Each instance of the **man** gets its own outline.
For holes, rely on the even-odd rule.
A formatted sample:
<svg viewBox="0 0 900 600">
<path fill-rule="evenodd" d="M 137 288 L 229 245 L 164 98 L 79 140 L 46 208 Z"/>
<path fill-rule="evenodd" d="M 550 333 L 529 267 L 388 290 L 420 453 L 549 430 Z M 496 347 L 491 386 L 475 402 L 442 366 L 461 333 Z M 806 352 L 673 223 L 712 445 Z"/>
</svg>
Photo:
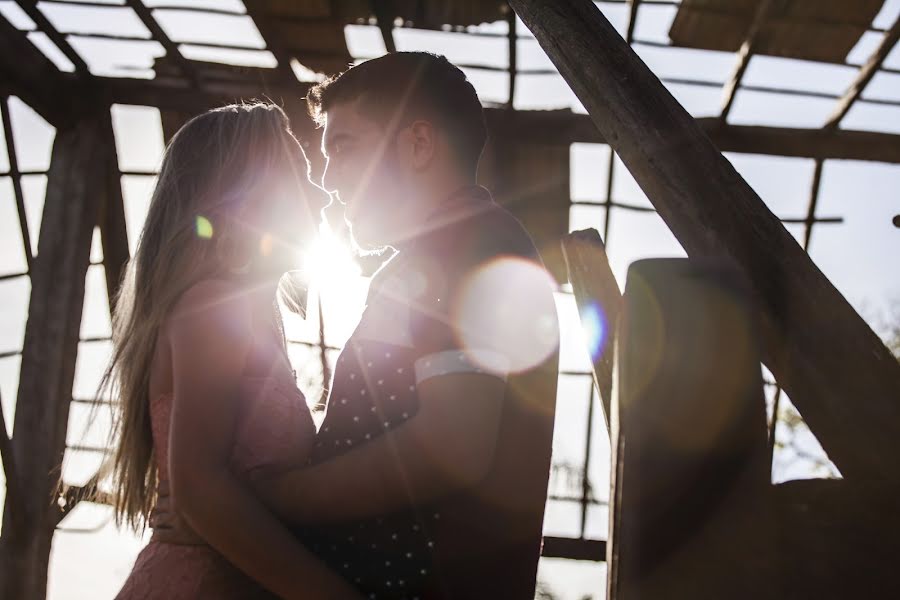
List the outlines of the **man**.
<svg viewBox="0 0 900 600">
<path fill-rule="evenodd" d="M 298 533 L 318 555 L 373 598 L 533 599 L 549 470 L 558 363 L 558 326 L 551 287 L 532 242 L 519 223 L 476 184 L 476 168 L 486 140 L 483 108 L 466 76 L 443 57 L 425 53 L 395 53 L 365 62 L 313 88 L 307 99 L 312 117 L 323 126 L 324 187 L 341 201 L 354 238 L 361 247 L 392 247 L 397 253 L 372 279 L 365 312 L 338 360 L 324 420 L 318 434 L 311 466 L 271 481 L 263 493 L 274 511 L 287 521 L 303 527 Z"/>
</svg>

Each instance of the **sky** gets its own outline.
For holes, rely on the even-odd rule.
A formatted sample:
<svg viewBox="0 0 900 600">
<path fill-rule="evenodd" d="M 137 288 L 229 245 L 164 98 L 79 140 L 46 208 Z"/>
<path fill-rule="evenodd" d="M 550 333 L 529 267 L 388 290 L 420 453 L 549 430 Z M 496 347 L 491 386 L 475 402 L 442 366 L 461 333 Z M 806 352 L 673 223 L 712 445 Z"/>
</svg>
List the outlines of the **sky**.
<svg viewBox="0 0 900 600">
<path fill-rule="evenodd" d="M 891 316 L 900 320 L 900 274 L 894 257 L 900 256 L 900 231 L 890 222 L 900 211 L 900 165 L 852 161 L 825 161 L 817 216 L 843 218 L 841 224 L 816 224 L 809 255 L 848 300 L 878 331 Z M 115 529 L 105 508 L 82 504 L 65 521 L 55 539 L 50 570 L 50 600 L 113 597 L 144 541 L 138 536 Z M 553 463 L 581 468 L 588 425 L 594 430 L 589 475 L 598 499 L 609 498 L 609 442 L 596 396 L 593 423 L 586 423 L 591 386 L 588 375 L 560 377 Z M 158 11 L 161 23 L 188 56 L 272 67 L 273 59 L 247 18 L 227 17 L 205 20 Z M 814 166 L 813 160 L 728 153 L 727 157 L 778 217 L 801 218 L 806 214 Z M 629 263 L 645 257 L 685 256 L 683 250 L 656 213 L 612 209 L 607 249 L 616 279 L 623 286 Z M 729 118 L 730 123 L 819 128 L 835 105 L 832 99 L 789 97 L 740 90 Z M 753 57 L 744 80 L 748 85 L 780 86 L 840 95 L 854 76 L 857 68 L 767 57 Z M 128 171 L 156 171 L 164 146 L 157 109 L 114 105 L 112 112 L 120 169 Z M 345 255 L 331 248 L 331 283 L 321 285 L 328 343 L 339 346 L 351 332 L 362 308 L 366 282 Z M 506 65 L 506 39 L 404 29 L 395 31 L 398 50 L 432 50 L 464 64 Z M 152 77 L 152 58 L 165 52 L 154 42 L 104 44 L 102 40 L 72 39 L 96 75 Z M 637 53 L 661 77 L 693 77 L 722 83 L 735 63 L 734 54 L 636 46 Z M 13 97 L 9 102 L 19 168 L 24 171 L 46 171 L 55 131 L 25 104 Z M 563 600 L 603 596 L 605 564 L 542 558 L 540 577 Z M 572 201 L 601 202 L 605 193 L 608 146 L 575 143 L 570 149 Z M 0 355 L 21 349 L 30 287 L 27 278 L 0 280 Z M 583 108 L 559 75 L 522 75 L 518 80 L 514 102 L 519 109 Z M 125 9 L 112 21 L 81 7 L 43 4 L 50 20 L 64 30 L 141 34 L 142 25 Z M 0 175 L 0 275 L 25 272 L 25 260 L 10 177 Z M 591 365 L 572 296 L 562 289 L 556 296 L 561 326 L 561 370 L 586 372 Z M 109 319 L 102 264 L 89 267 L 81 338 L 108 337 Z M 155 182 L 152 176 L 123 176 L 122 181 L 129 241 L 133 251 Z M 92 398 L 110 346 L 104 340 L 80 343 L 73 396 Z M 857 103 L 842 123 L 843 128 L 900 133 L 900 107 Z M 721 88 L 669 85 L 670 92 L 696 117 L 717 115 L 721 101 Z M 635 32 L 636 39 L 665 43 L 675 6 L 642 5 Z M 549 502 L 545 522 L 546 535 L 577 536 L 581 533 L 580 504 Z M 22 177 L 28 228 L 36 251 L 46 178 L 43 174 Z M 359 24 L 345 29 L 350 54 L 359 60 L 385 53 L 378 28 Z M 85 431 L 87 407 L 75 404 L 70 412 L 69 443 L 102 445 L 107 418 L 101 414 L 93 428 Z M 786 451 L 776 457 L 773 480 L 835 474 Z M 0 391 L 8 427 L 13 423 L 19 357 L 0 357 Z M 483 102 L 506 102 L 506 74 L 466 69 Z M 613 199 L 624 204 L 652 206 L 618 158 L 614 168 Z M 83 482 L 99 466 L 99 454 L 68 452 L 64 477 L 71 483 Z M 545 54 L 520 23 L 519 68 L 552 69 Z M 605 208 L 581 204 L 570 208 L 570 229 L 604 228 Z M 867 88 L 865 98 L 900 100 L 900 74 L 879 74 Z M 589 538 L 605 539 L 608 510 L 599 506 L 590 508 L 584 532 Z M 319 364 L 304 346 L 292 345 L 289 351 L 304 383 Z M 240 40 L 245 49 L 215 56 L 189 43 L 224 39 Z M 288 335 L 295 340 L 314 341 L 318 326 L 314 316 L 307 323 L 288 317 Z M 879 42 L 879 34 L 867 33 L 850 53 L 849 63 L 861 65 Z M 873 24 L 886 28 L 900 15 L 900 0 L 888 0 Z M 625 26 L 625 5 L 602 3 L 600 8 L 621 33 Z M 0 13 L 27 30 L 12 2 L 0 1 Z M 822 453 L 812 435 L 801 430 L 799 446 L 813 454 Z M 206 6 L 242 8 L 238 0 L 206 0 Z M 884 66 L 900 69 L 900 46 L 890 54 Z M 506 33 L 506 22 L 481 25 L 481 31 Z M 7 148 L 0 142 L 0 174 L 8 171 Z M 802 241 L 803 226 L 788 224 L 788 231 Z M 92 260 L 98 263 L 103 255 L 95 238 Z M 30 34 L 36 46 L 47 48 L 39 34 Z M 184 0 L 198 6 L 204 0 Z M 554 485 L 565 487 L 562 476 Z"/>
</svg>

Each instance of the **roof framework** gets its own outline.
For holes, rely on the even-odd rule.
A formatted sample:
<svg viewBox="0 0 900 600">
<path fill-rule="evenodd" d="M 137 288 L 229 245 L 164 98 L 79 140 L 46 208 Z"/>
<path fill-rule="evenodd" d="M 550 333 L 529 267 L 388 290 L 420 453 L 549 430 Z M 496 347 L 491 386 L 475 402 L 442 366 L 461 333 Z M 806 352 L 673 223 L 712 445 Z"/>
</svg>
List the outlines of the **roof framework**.
<svg viewBox="0 0 900 600">
<path fill-rule="evenodd" d="M 350 52 L 344 30 L 347 25 L 376 26 L 386 51 L 400 50 L 399 35 L 424 31 L 506 41 L 507 59 L 460 63 L 468 72 L 506 75 L 505 100 L 487 103 L 491 135 L 505 143 L 605 143 L 587 115 L 569 110 L 523 110 L 518 107 L 523 77 L 560 77 L 553 65 L 524 59 L 521 45 L 534 40 L 506 4 L 459 0 L 437 4 L 399 0 L 308 1 L 246 0 L 214 8 L 144 0 L 123 0 L 118 4 L 80 0 L 14 0 L 24 19 L 0 19 L 0 105 L 9 156 L 8 176 L 12 179 L 28 272 L 0 275 L 0 280 L 29 277 L 35 269 L 20 177 L 45 171 L 23 171 L 17 166 L 7 97 L 17 95 L 60 131 L 77 127 L 114 103 L 158 106 L 174 131 L 189 115 L 233 99 L 267 96 L 281 101 L 296 123 L 304 122 L 301 98 L 316 75 L 336 73 L 361 57 Z M 816 211 L 824 161 L 846 159 L 900 163 L 900 135 L 889 127 L 854 131 L 841 126 L 856 105 L 886 106 L 900 113 L 900 99 L 865 94 L 875 76 L 900 76 L 900 69 L 885 65 L 900 38 L 900 19 L 886 26 L 872 25 L 882 0 L 855 3 L 829 2 L 826 18 L 804 9 L 809 0 L 742 2 L 683 0 L 602 0 L 603 7 L 621 5 L 625 18 L 620 33 L 635 50 L 649 49 L 670 52 L 688 48 L 733 53 L 733 67 L 724 80 L 658 74 L 666 86 L 721 90 L 720 111 L 697 120 L 721 151 L 811 158 L 815 165 L 806 216 L 782 221 L 803 224 L 803 249 L 808 249 L 817 223 L 841 223 L 841 217 L 818 217 Z M 736 123 L 731 117 L 740 92 L 833 101 L 833 109 L 819 128 L 804 128 Z M 841 92 L 746 83 L 752 58 L 763 55 L 808 60 L 856 71 L 851 83 Z M 99 218 L 110 299 L 128 254 L 119 177 L 152 173 L 120 171 L 114 159 L 105 165 L 106 188 Z M 547 538 L 545 556 L 595 559 L 604 555 L 604 541 L 586 539 L 587 507 L 601 505 L 587 476 L 591 451 L 594 401 L 589 400 L 585 457 L 579 495 L 551 497 L 581 503 L 581 532 L 574 538 Z M 170 26 L 181 17 L 250 21 L 263 43 L 242 37 L 229 40 L 194 39 Z M 155 44 L 163 50 L 147 65 L 137 60 L 114 71 L 94 65 L 81 43 Z M 78 10 L 132 15 L 142 29 L 126 33 L 85 29 L 74 16 Z M 644 7 L 668 7 L 675 12 L 668 42 L 640 35 L 640 15 Z M 606 190 L 597 203 L 605 207 L 603 239 L 609 241 L 611 208 L 641 211 L 654 210 L 617 201 L 612 194 L 617 167 L 612 151 L 605 166 Z M 23 470 L 12 460 L 14 440 L 0 434 L 0 447 L 11 499 L 18 494 L 16 473 Z M 226 56 L 230 52 L 244 52 L 256 66 L 190 58 L 198 51 Z M 848 52 L 866 35 L 881 39 L 863 61 L 848 61 Z M 59 520 L 97 483 L 95 478 L 83 486 L 67 490 Z M 102 121 L 99 145 L 114 154 L 108 120 Z M 296 127 L 307 145 L 315 143 L 315 133 L 308 123 Z M 824 30 L 849 41 L 836 51 Z M 81 445 L 69 449 L 105 454 L 106 448 Z M 789 40 L 804 35 L 803 55 Z M 710 34 L 715 23 L 727 23 L 718 38 Z M 506 29 L 482 24 L 506 22 Z M 74 398 L 75 403 L 93 402 L 85 398 Z M 0 358 L 22 353 L 0 352 Z"/>
</svg>

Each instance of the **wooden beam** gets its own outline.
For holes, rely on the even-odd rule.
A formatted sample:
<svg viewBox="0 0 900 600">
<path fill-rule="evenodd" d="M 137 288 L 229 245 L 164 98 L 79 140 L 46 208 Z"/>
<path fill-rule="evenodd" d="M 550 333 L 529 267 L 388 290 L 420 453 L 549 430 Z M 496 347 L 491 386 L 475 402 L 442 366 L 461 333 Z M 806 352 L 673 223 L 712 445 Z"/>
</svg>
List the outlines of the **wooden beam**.
<svg viewBox="0 0 900 600">
<path fill-rule="evenodd" d="M 754 52 L 759 34 L 774 4 L 774 0 L 761 0 L 758 5 L 753 20 L 744 40 L 737 54 L 737 61 L 723 89 L 723 99 L 721 112 L 719 118 L 724 121 L 726 120 L 734 101 L 736 93 L 747 67 Z"/>
<path fill-rule="evenodd" d="M 632 43 L 634 39 L 634 35 L 637 19 L 640 0 L 627 0 L 629 7 L 629 12 L 626 31 L 626 35 L 625 39 L 628 44 Z"/>
<path fill-rule="evenodd" d="M 167 53 L 178 65 L 186 77 L 193 82 L 195 86 L 199 86 L 201 81 L 198 74 L 191 64 L 181 53 L 178 45 L 173 42 L 154 18 L 150 9 L 149 10 L 142 0 L 127 0 L 127 4 L 136 14 L 141 21 L 147 28 L 150 32 L 153 38 L 163 46 Z"/>
<path fill-rule="evenodd" d="M 517 18 L 515 12 L 509 6 L 507 17 L 508 33 L 507 37 L 508 55 L 508 99 L 505 107 L 509 109 L 514 109 L 514 100 L 516 85 L 517 72 L 518 68 L 517 47 L 518 36 L 517 35 Z"/>
<path fill-rule="evenodd" d="M 732 125 L 724 124 L 716 117 L 695 119 L 698 125 L 721 151 L 809 158 L 856 160 L 900 163 L 900 135 L 867 131 L 827 130 Z M 145 105 L 194 113 L 242 98 L 259 97 L 261 90 L 258 84 L 239 82 L 209 84 L 200 90 L 191 89 L 181 82 L 169 80 L 142 80 L 122 78 L 95 78 L 105 102 Z M 589 116 L 565 110 L 539 111 L 515 111 L 510 119 L 505 109 L 488 107 L 485 111 L 491 133 L 514 140 L 556 144 L 587 143 L 606 144 L 606 138 L 597 128 Z M 286 86 L 270 85 L 270 95 L 274 100 L 283 99 L 286 104 L 298 104 L 311 85 L 299 81 Z"/>
<path fill-rule="evenodd" d="M 825 128 L 836 128 L 877 72 L 900 38 L 900 16 L 885 35 L 877 49 L 861 68 L 857 76 L 839 100 L 836 108 L 825 124 Z"/>
<path fill-rule="evenodd" d="M 615 337 L 622 306 L 622 295 L 611 269 L 602 238 L 594 228 L 568 234 L 561 242 L 570 282 L 572 286 L 593 367 L 593 378 L 601 399 L 608 434 L 610 430 Z M 592 335 L 599 339 L 586 339 Z"/>
<path fill-rule="evenodd" d="M 50 547 L 59 508 L 54 501 L 64 449 L 82 313 L 86 273 L 89 263 L 91 242 L 104 181 L 102 157 L 105 152 L 101 119 L 109 116 L 80 119 L 73 127 L 57 131 L 53 147 L 36 265 L 31 277 L 31 291 L 22 358 L 12 448 L 16 457 L 24 505 L 20 507 L 5 505 L 0 543 L 0 597 L 22 600 L 44 600 Z"/>
<path fill-rule="evenodd" d="M 247 15 L 251 17 L 264 40 L 267 48 L 275 57 L 278 63 L 277 70 L 282 80 L 292 83 L 298 81 L 291 66 L 291 57 L 281 44 L 268 19 L 274 17 L 267 17 L 267 6 L 259 0 L 246 0 L 244 4 Z"/>
<path fill-rule="evenodd" d="M 734 125 L 722 123 L 717 117 L 696 119 L 697 124 L 720 151 L 794 157 L 857 160 L 900 163 L 900 135 L 874 132 L 843 130 L 826 130 Z M 607 139 L 596 127 L 589 116 L 565 111 L 516 111 L 514 118 L 507 120 L 501 117 L 502 109 L 487 108 L 486 116 L 493 133 L 516 138 L 546 142 L 607 144 Z"/>
<path fill-rule="evenodd" d="M 541 552 L 541 557 L 601 562 L 605 561 L 607 550 L 607 542 L 603 540 L 569 538 L 546 536 L 543 540 Z"/>
<path fill-rule="evenodd" d="M 817 219 L 815 215 L 821 184 L 822 173 L 825 162 L 820 159 L 815 162 L 812 185 L 811 188 L 804 233 L 803 249 L 808 253 L 811 240 L 812 231 Z"/>
<path fill-rule="evenodd" d="M 895 504 L 900 489 L 885 482 L 850 482 L 843 480 L 810 479 L 791 481 L 773 486 L 777 523 L 777 538 L 771 549 L 777 558 L 778 576 L 775 582 L 783 598 L 814 598 L 818 600 L 842 600 L 850 598 L 900 598 L 900 580 L 897 576 L 896 557 L 900 555 L 900 513 Z"/>
<path fill-rule="evenodd" d="M 103 158 L 106 187 L 99 210 L 98 223 L 100 229 L 104 269 L 111 317 L 114 313 L 120 285 L 122 282 L 130 255 L 124 209 L 124 203 L 113 128 L 109 108 L 103 112 L 107 117 L 102 124 L 103 128 L 105 154 Z"/>
<path fill-rule="evenodd" d="M 388 53 L 393 53 L 397 51 L 393 33 L 393 25 L 394 15 L 391 14 L 392 3 L 385 0 L 371 0 L 370 4 L 376 19 L 378 27 L 381 33 L 385 48 Z"/>
<path fill-rule="evenodd" d="M 595 125 L 614 148 L 689 256 L 729 257 L 747 273 L 763 315 L 764 361 L 793 401 L 827 453 L 846 479 L 897 478 L 896 463 L 900 456 L 900 366 L 882 342 L 818 268 L 740 175 L 589 0 L 560 0 L 549 4 L 532 0 L 511 0 L 512 4 L 587 109 Z"/>
<path fill-rule="evenodd" d="M 25 33 L 16 29 L 5 18 L 0 18 L 0 77 L 8 87 L 3 93 L 13 93 L 18 96 L 50 123 L 58 127 L 63 126 L 71 120 L 72 109 L 70 103 L 59 102 L 61 92 L 69 99 L 77 102 L 79 95 L 74 85 L 75 79 L 71 74 L 60 72 L 54 64 L 36 47 L 28 39 Z"/>
<path fill-rule="evenodd" d="M 8 97 L 4 97 L 0 102 L 0 114 L 2 114 L 2 122 L 9 165 L 9 175 L 12 181 L 23 248 L 28 271 L 33 269 L 33 250 L 28 225 L 23 192 L 21 184 L 21 174 L 18 165 L 16 146 L 13 134 L 9 106 Z"/>
<path fill-rule="evenodd" d="M 71 46 L 64 35 L 59 33 L 37 6 L 37 0 L 16 0 L 18 5 L 34 22 L 40 31 L 44 32 L 73 65 L 78 76 L 85 78 L 90 77 L 90 72 L 88 67 L 85 62 L 81 57 Z"/>
<path fill-rule="evenodd" d="M 5 484 L 5 503 L 13 507 L 11 510 L 20 511 L 24 505 L 21 488 L 21 484 L 11 442 L 7 432 L 8 430 L 2 404 L 2 399 L 0 399 L 0 458 L 4 472 Z"/>
</svg>

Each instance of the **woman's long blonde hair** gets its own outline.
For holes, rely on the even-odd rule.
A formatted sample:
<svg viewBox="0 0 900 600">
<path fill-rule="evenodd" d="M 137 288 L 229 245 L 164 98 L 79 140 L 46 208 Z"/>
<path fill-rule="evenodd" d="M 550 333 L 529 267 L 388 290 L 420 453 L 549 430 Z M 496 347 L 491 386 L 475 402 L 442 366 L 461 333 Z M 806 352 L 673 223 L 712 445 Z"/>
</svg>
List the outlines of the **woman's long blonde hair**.
<svg viewBox="0 0 900 600">
<path fill-rule="evenodd" d="M 234 260 L 249 259 L 246 232 L 241 230 L 242 215 L 264 203 L 274 182 L 288 176 L 296 180 L 297 202 L 304 202 L 306 166 L 299 145 L 291 132 L 287 117 L 279 107 L 268 103 L 244 103 L 217 108 L 193 118 L 178 131 L 167 147 L 136 252 L 127 269 L 117 297 L 113 319 L 113 354 L 101 384 L 101 393 L 118 400 L 112 434 L 115 441 L 111 479 L 117 525 L 126 522 L 135 529 L 142 528 L 155 502 L 158 474 L 154 454 L 149 405 L 150 372 L 159 330 L 181 295 L 196 282 L 222 275 Z"/>
</svg>

